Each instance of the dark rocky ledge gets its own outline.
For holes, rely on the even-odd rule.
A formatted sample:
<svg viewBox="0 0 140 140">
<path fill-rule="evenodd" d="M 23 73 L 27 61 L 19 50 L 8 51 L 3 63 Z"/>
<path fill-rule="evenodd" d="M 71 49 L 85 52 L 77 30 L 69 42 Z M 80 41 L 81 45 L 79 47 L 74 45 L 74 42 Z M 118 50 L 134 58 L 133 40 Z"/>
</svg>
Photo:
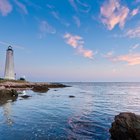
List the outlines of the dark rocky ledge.
<svg viewBox="0 0 140 140">
<path fill-rule="evenodd" d="M 123 113 L 118 114 L 120 115 L 115 116 L 115 120 L 112 124 L 112 126 L 110 130 L 109 130 L 111 134 L 111 139 L 114 140 L 140 140 L 140 115 L 137 115 L 133 113 L 125 112 Z"/>
</svg>

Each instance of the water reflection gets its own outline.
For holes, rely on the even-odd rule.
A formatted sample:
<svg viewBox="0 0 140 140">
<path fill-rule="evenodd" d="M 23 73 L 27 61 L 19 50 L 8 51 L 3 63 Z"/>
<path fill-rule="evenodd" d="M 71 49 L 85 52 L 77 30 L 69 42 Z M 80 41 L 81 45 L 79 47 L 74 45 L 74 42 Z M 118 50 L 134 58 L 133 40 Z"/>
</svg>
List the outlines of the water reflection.
<svg viewBox="0 0 140 140">
<path fill-rule="evenodd" d="M 6 124 L 8 125 L 12 125 L 14 121 L 12 120 L 11 115 L 11 102 L 9 101 L 3 105 L 4 116 L 6 120 Z"/>
<path fill-rule="evenodd" d="M 6 121 L 7 126 L 8 125 L 12 125 L 13 124 L 13 120 L 11 118 L 11 105 L 12 107 L 11 103 L 17 100 L 18 96 L 18 94 L 17 94 L 11 90 L 12 91 L 8 90 L 1 90 L 0 93 L 0 106 L 2 106 L 3 110 L 3 114 Z"/>
</svg>

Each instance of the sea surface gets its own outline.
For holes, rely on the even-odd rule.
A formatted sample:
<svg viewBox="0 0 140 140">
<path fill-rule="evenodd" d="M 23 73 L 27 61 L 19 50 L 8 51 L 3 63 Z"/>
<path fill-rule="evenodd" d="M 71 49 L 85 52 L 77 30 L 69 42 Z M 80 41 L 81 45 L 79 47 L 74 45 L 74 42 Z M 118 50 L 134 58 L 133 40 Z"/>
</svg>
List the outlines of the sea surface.
<svg viewBox="0 0 140 140">
<path fill-rule="evenodd" d="M 114 119 L 114 116 L 119 114 L 121 112 L 132 112 L 140 115 L 140 83 L 64 83 L 66 84 L 71 86 L 71 87 L 52 89 L 45 93 L 36 93 L 32 91 L 24 91 L 23 94 L 32 95 L 28 99 L 24 99 L 20 96 L 14 101 L 8 100 L 0 104 L 0 140 L 109 140 L 110 138 L 109 129 Z M 76 97 L 70 98 L 71 95 Z"/>
</svg>

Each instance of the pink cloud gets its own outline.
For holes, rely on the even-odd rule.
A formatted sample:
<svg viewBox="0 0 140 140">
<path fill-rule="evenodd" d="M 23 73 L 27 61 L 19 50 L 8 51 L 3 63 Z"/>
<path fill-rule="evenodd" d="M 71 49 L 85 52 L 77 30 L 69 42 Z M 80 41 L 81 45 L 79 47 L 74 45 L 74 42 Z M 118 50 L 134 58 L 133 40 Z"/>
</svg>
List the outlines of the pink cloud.
<svg viewBox="0 0 140 140">
<path fill-rule="evenodd" d="M 100 9 L 101 17 L 101 19 L 102 23 L 106 25 L 109 30 L 111 30 L 118 24 L 120 28 L 123 28 L 126 22 L 126 20 L 129 14 L 129 10 L 128 7 L 124 6 L 121 6 L 119 2 L 119 0 L 109 0 L 103 4 Z"/>
<path fill-rule="evenodd" d="M 12 6 L 9 2 L 8 0 L 0 0 L 0 11 L 2 15 L 3 16 L 7 16 L 12 10 Z"/>
<path fill-rule="evenodd" d="M 88 50 L 83 47 L 84 46 L 84 42 L 82 37 L 81 36 L 73 35 L 68 33 L 64 35 L 64 39 L 66 39 L 66 43 L 76 49 L 77 52 L 83 56 L 90 59 L 93 59 L 93 55 L 94 55 L 92 50 Z"/>
<path fill-rule="evenodd" d="M 132 10 L 131 15 L 134 16 L 138 14 L 139 12 L 139 8 L 135 8 L 137 9 Z"/>
<path fill-rule="evenodd" d="M 22 3 L 17 0 L 14 0 L 15 4 L 26 14 L 28 14 L 28 12 L 26 6 Z"/>
<path fill-rule="evenodd" d="M 93 55 L 94 55 L 92 50 L 88 50 L 83 48 L 84 47 L 80 47 L 77 49 L 78 53 L 82 54 L 84 57 L 88 58 L 93 59 Z"/>
<path fill-rule="evenodd" d="M 118 56 L 113 56 L 113 54 L 108 55 L 110 54 L 105 55 L 105 57 L 114 62 L 125 62 L 129 65 L 132 66 L 136 65 L 140 65 L 140 53 L 131 53 L 127 54 Z"/>
<path fill-rule="evenodd" d="M 139 65 L 140 63 L 140 54 L 129 54 L 125 55 L 119 56 L 115 58 L 114 57 L 114 61 L 120 61 L 127 62 L 129 66 L 130 64 L 131 66 L 135 65 Z"/>
<path fill-rule="evenodd" d="M 83 47 L 84 42 L 82 37 L 76 35 L 72 35 L 68 33 L 64 35 L 64 38 L 67 39 L 66 42 L 68 44 L 74 48 Z"/>
</svg>

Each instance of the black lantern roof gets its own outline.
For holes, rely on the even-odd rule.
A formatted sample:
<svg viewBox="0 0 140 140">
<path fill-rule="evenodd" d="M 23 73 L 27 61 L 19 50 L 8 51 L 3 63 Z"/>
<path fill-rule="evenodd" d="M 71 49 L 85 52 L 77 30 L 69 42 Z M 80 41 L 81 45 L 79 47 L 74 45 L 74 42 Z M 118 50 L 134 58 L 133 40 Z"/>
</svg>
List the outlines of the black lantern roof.
<svg viewBox="0 0 140 140">
<path fill-rule="evenodd" d="M 8 52 L 9 50 L 13 51 L 12 47 L 10 45 L 7 50 Z"/>
</svg>

